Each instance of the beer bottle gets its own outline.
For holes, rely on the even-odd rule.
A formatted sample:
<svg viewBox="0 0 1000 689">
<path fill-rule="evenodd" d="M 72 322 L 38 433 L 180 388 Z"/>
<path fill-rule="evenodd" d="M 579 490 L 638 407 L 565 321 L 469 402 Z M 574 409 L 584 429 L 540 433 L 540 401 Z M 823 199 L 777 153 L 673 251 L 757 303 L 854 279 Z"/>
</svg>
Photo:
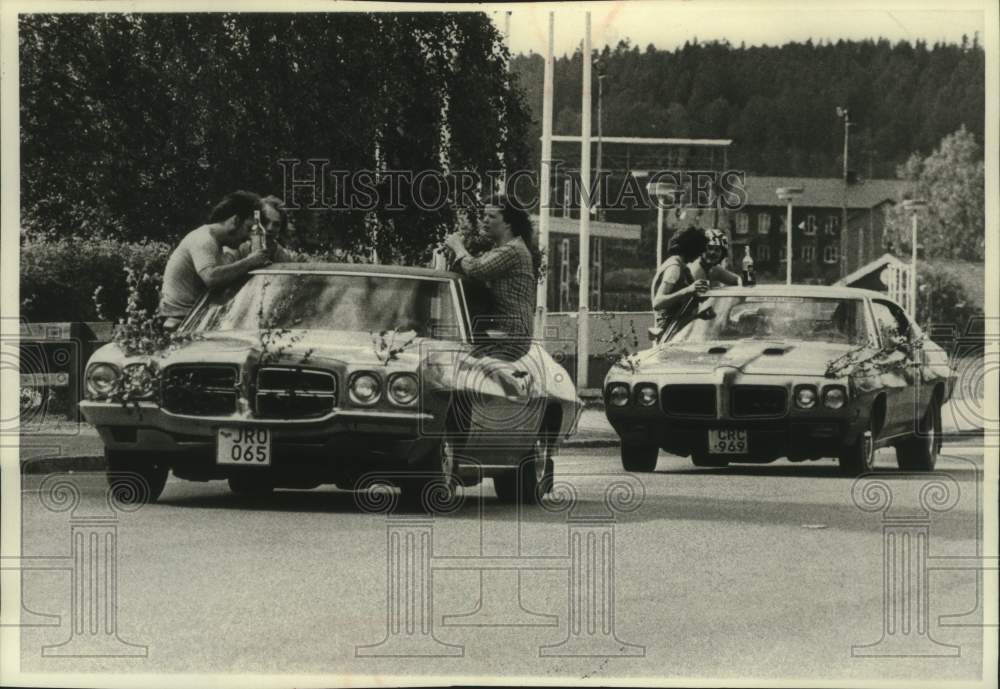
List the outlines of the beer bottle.
<svg viewBox="0 0 1000 689">
<path fill-rule="evenodd" d="M 745 286 L 752 286 L 755 284 L 754 269 L 754 262 L 750 252 L 750 245 L 745 245 L 745 253 L 742 259 L 742 281 Z"/>
</svg>

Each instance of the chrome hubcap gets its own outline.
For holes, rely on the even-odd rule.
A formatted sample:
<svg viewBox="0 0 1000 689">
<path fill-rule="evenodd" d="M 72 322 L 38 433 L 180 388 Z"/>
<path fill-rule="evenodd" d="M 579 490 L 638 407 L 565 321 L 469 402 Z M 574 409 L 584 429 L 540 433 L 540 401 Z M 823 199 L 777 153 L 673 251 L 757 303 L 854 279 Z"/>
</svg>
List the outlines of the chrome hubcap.
<svg viewBox="0 0 1000 689">
<path fill-rule="evenodd" d="M 874 442 L 871 431 L 865 431 L 862 441 L 864 444 L 863 448 L 865 465 L 868 468 L 873 467 L 874 461 Z"/>
<path fill-rule="evenodd" d="M 454 469 L 455 465 L 454 450 L 452 443 L 449 439 L 444 439 L 441 444 L 440 470 L 443 478 L 448 485 L 454 485 Z"/>
<path fill-rule="evenodd" d="M 545 472 L 545 467 L 548 457 L 547 444 L 543 438 L 539 437 L 535 442 L 534 453 L 534 468 L 536 480 L 540 484 L 544 478 Z"/>
</svg>

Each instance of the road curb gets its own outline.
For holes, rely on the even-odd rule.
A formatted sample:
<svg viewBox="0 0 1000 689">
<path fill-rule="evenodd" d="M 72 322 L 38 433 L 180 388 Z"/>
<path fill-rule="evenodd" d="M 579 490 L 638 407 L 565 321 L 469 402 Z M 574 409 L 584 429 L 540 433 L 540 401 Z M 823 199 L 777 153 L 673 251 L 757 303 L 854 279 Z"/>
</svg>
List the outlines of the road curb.
<svg viewBox="0 0 1000 689">
<path fill-rule="evenodd" d="M 22 460 L 21 465 L 21 475 L 43 474 L 76 471 L 106 471 L 106 462 L 103 455 L 89 456 L 64 456 Z"/>
</svg>

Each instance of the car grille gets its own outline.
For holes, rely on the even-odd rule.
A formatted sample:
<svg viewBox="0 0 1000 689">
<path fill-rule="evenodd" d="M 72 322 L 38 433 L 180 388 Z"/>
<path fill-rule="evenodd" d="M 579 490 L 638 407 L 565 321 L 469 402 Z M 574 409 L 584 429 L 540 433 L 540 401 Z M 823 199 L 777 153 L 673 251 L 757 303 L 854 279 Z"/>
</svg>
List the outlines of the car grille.
<svg viewBox="0 0 1000 689">
<path fill-rule="evenodd" d="M 228 415 L 236 412 L 238 393 L 237 385 L 239 373 L 236 366 L 222 366 L 201 365 L 197 366 L 172 366 L 165 369 L 161 385 L 161 406 L 167 411 L 174 413 L 199 416 L 213 416 Z"/>
<path fill-rule="evenodd" d="M 256 396 L 256 415 L 260 418 L 282 418 L 287 419 L 316 417 L 324 415 L 332 411 L 335 405 L 337 388 L 336 377 L 330 372 L 280 367 L 266 367 L 258 370 Z"/>
<path fill-rule="evenodd" d="M 734 418 L 739 417 L 773 417 L 782 416 L 786 413 L 787 399 L 787 391 L 784 387 L 774 386 L 737 386 L 731 390 L 731 414 Z"/>
<path fill-rule="evenodd" d="M 716 390 L 714 386 L 706 385 L 673 385 L 664 387 L 661 399 L 663 409 L 669 415 L 683 416 L 706 417 L 714 418 L 717 412 L 716 405 Z"/>
</svg>

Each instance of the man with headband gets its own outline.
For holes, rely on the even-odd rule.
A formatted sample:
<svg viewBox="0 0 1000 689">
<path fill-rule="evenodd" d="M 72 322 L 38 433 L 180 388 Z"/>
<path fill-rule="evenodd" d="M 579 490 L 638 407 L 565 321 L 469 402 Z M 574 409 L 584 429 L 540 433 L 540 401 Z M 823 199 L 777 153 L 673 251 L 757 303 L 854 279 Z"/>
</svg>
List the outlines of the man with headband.
<svg viewBox="0 0 1000 689">
<path fill-rule="evenodd" d="M 706 241 L 705 248 L 699 257 L 688 265 L 694 280 L 707 280 L 710 285 L 722 284 L 727 285 L 737 285 L 742 284 L 739 275 L 728 270 L 720 264 L 729 256 L 729 243 L 727 235 L 720 230 L 712 228 L 704 231 Z"/>
</svg>

